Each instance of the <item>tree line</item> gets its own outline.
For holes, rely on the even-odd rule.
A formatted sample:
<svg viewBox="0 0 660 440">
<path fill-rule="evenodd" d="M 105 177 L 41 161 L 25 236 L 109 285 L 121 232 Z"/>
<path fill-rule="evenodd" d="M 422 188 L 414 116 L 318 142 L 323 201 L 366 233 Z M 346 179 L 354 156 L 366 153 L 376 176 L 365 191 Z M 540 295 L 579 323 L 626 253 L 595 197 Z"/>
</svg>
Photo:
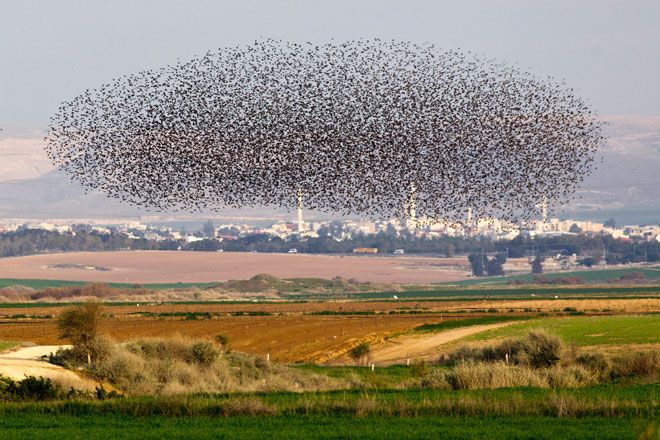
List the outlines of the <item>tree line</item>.
<svg viewBox="0 0 660 440">
<path fill-rule="evenodd" d="M 407 253 L 426 253 L 449 257 L 459 254 L 478 254 L 484 272 L 497 272 L 497 265 L 509 258 L 545 258 L 557 255 L 578 255 L 583 264 L 590 265 L 604 261 L 608 264 L 623 264 L 635 262 L 657 262 L 660 254 L 660 243 L 656 241 L 614 239 L 610 236 L 585 234 L 544 237 L 533 237 L 519 236 L 511 240 L 496 241 L 482 237 L 416 237 L 409 233 L 398 234 L 384 231 L 376 234 L 357 234 L 348 239 L 340 240 L 328 234 L 338 231 L 322 231 L 319 237 L 300 240 L 295 236 L 285 239 L 267 234 L 256 234 L 221 240 L 214 238 L 207 238 L 189 243 L 182 239 L 153 240 L 144 238 L 133 238 L 124 233 L 116 231 L 105 233 L 78 228 L 75 233 L 50 231 L 39 229 L 23 229 L 16 231 L 0 233 L 0 257 L 7 257 L 54 252 L 135 250 L 171 250 L 245 252 L 286 252 L 292 248 L 304 253 L 350 253 L 357 247 L 373 247 L 386 254 L 402 249 Z M 488 263 L 494 257 L 496 263 Z"/>
</svg>

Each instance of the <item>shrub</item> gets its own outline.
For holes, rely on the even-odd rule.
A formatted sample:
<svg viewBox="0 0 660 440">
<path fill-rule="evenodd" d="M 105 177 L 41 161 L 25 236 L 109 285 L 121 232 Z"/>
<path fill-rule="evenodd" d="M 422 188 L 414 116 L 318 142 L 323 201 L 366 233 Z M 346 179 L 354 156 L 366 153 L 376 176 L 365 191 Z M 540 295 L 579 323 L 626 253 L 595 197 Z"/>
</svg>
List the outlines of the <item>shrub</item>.
<svg viewBox="0 0 660 440">
<path fill-rule="evenodd" d="M 58 398 L 61 394 L 61 389 L 48 378 L 29 376 L 17 382 L 10 379 L 3 379 L 2 389 L 2 393 L 11 399 L 20 400 L 52 400 Z"/>
<path fill-rule="evenodd" d="M 229 346 L 230 341 L 228 336 L 223 334 L 217 334 L 215 337 L 215 341 L 221 346 L 223 350 L 227 350 Z"/>
<path fill-rule="evenodd" d="M 529 333 L 523 337 L 518 339 L 507 340 L 494 347 L 486 347 L 476 348 L 463 346 L 458 348 L 451 353 L 446 359 L 440 361 L 454 363 L 464 361 L 484 361 L 489 362 L 506 360 L 507 354 L 510 362 L 515 364 L 524 365 L 528 365 L 534 368 L 548 367 L 554 365 L 560 360 L 561 348 L 561 340 L 558 338 L 539 331 L 535 331 Z"/>
<path fill-rule="evenodd" d="M 614 375 L 624 377 L 633 376 L 644 377 L 652 379 L 656 379 L 660 378 L 660 352 L 654 351 L 647 352 L 637 352 L 627 356 L 615 358 L 613 368 Z"/>
<path fill-rule="evenodd" d="M 367 342 L 363 342 L 352 348 L 349 352 L 349 356 L 358 364 L 362 363 L 369 354 L 371 350 L 370 346 Z"/>
<path fill-rule="evenodd" d="M 213 363 L 219 357 L 219 353 L 211 343 L 207 342 L 197 342 L 192 345 L 191 349 L 191 353 L 193 362 L 203 365 L 207 366 Z"/>
<path fill-rule="evenodd" d="M 575 360 L 576 363 L 594 372 L 602 375 L 609 371 L 610 367 L 609 363 L 605 356 L 599 353 L 592 353 L 588 354 L 583 354 L 578 356 Z"/>
<path fill-rule="evenodd" d="M 490 363 L 482 363 L 462 362 L 456 365 L 454 369 L 446 374 L 446 379 L 450 386 L 455 390 L 466 389 L 491 389 L 496 388 L 529 386 L 540 387 L 547 386 L 547 382 L 538 374 L 533 370 L 507 365 L 502 362 Z"/>
<path fill-rule="evenodd" d="M 525 337 L 513 344 L 512 349 L 512 354 L 516 363 L 524 363 L 526 361 L 534 368 L 548 367 L 554 365 L 560 360 L 561 348 L 561 341 L 558 337 L 549 335 L 545 333 L 536 331 L 528 333 Z"/>
</svg>

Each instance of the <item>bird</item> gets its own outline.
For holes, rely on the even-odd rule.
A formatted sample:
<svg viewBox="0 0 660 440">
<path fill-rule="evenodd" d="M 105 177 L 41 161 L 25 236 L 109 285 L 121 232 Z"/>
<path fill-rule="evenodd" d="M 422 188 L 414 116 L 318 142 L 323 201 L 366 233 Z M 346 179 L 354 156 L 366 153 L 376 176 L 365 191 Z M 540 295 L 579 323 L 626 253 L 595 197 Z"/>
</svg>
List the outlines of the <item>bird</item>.
<svg viewBox="0 0 660 440">
<path fill-rule="evenodd" d="M 52 162 L 88 190 L 97 190 L 126 203 L 159 211 L 178 210 L 193 212 L 257 206 L 296 208 L 301 199 L 306 208 L 341 214 L 380 218 L 410 217 L 412 199 L 416 217 L 464 224 L 467 211 L 482 219 L 498 218 L 514 222 L 526 221 L 538 212 L 539 201 L 546 200 L 550 208 L 569 201 L 595 165 L 594 156 L 604 141 L 603 127 L 595 112 L 572 89 L 548 76 L 541 77 L 498 60 L 486 59 L 459 49 L 444 50 L 434 45 L 393 40 L 363 39 L 338 42 L 300 44 L 283 40 L 260 39 L 249 44 L 225 47 L 167 66 L 124 75 L 63 102 L 52 117 L 45 139 L 47 153 Z"/>
</svg>

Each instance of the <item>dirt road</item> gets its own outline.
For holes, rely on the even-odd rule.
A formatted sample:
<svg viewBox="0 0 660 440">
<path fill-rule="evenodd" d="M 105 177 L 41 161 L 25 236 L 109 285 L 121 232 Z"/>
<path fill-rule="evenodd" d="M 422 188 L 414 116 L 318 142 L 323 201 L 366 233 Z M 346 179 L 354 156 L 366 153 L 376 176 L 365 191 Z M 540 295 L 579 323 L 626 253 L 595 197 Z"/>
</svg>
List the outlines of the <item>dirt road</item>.
<svg viewBox="0 0 660 440">
<path fill-rule="evenodd" d="M 370 357 L 372 362 L 384 364 L 391 364 L 404 362 L 408 359 L 431 359 L 437 357 L 439 347 L 467 336 L 484 331 L 501 327 L 513 324 L 515 322 L 504 322 L 494 324 L 470 326 L 436 333 L 404 336 L 387 341 L 374 348 Z"/>
<path fill-rule="evenodd" d="M 93 391 L 97 385 L 95 382 L 81 377 L 75 373 L 59 366 L 53 365 L 41 360 L 41 357 L 57 350 L 61 346 L 47 345 L 21 348 L 8 352 L 0 353 L 0 374 L 16 380 L 21 380 L 27 376 L 31 376 L 48 378 L 60 384 L 66 389 L 71 387 L 83 390 Z"/>
</svg>

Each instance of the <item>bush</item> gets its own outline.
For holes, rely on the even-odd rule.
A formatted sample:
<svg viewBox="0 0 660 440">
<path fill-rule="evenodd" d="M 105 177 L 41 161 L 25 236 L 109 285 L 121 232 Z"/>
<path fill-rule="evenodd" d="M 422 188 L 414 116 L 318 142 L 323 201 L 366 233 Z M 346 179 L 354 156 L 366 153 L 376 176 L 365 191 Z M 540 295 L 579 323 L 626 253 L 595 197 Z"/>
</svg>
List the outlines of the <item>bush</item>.
<svg viewBox="0 0 660 440">
<path fill-rule="evenodd" d="M 370 346 L 367 342 L 363 342 L 352 348 L 349 352 L 349 356 L 358 364 L 362 363 L 369 354 L 371 350 Z"/>
<path fill-rule="evenodd" d="M 529 333 L 520 339 L 507 340 L 494 347 L 486 347 L 476 348 L 463 346 L 453 351 L 446 359 L 442 359 L 441 362 L 446 362 L 455 363 L 463 361 L 470 361 L 474 362 L 481 361 L 491 362 L 496 361 L 504 361 L 508 355 L 510 363 L 521 365 L 528 365 L 535 368 L 549 367 L 555 364 L 560 360 L 561 348 L 561 340 L 558 338 L 539 331 Z"/>
<path fill-rule="evenodd" d="M 40 377 L 29 376 L 17 382 L 11 379 L 3 378 L 0 387 L 1 393 L 12 400 L 52 400 L 58 398 L 62 394 L 60 388 L 49 379 Z"/>
<path fill-rule="evenodd" d="M 191 350 L 192 359 L 195 363 L 208 366 L 213 363 L 219 357 L 219 353 L 211 343 L 207 342 L 198 342 L 192 345 Z"/>
<path fill-rule="evenodd" d="M 523 363 L 528 362 L 530 366 L 534 368 L 549 367 L 555 364 L 560 360 L 561 348 L 561 341 L 558 337 L 549 335 L 542 332 L 530 332 L 522 339 L 514 343 L 512 347 L 512 354 L 516 363 Z"/>
<path fill-rule="evenodd" d="M 637 352 L 625 357 L 619 357 L 614 360 L 613 371 L 615 376 L 626 377 L 633 376 L 644 377 L 652 379 L 656 379 L 660 378 L 660 352 L 655 351 L 651 352 Z"/>
<path fill-rule="evenodd" d="M 610 367 L 609 363 L 605 356 L 599 353 L 592 353 L 588 354 L 583 354 L 578 356 L 575 360 L 576 363 L 594 372 L 602 375 L 609 371 Z"/>
<path fill-rule="evenodd" d="M 223 350 L 227 350 L 229 346 L 230 341 L 228 336 L 223 334 L 217 334 L 215 337 L 215 341 L 221 346 Z"/>
<path fill-rule="evenodd" d="M 506 365 L 502 362 L 490 363 L 482 363 L 462 362 L 456 365 L 454 369 L 446 374 L 446 379 L 450 386 L 455 390 L 468 389 L 488 389 L 508 387 L 542 387 L 547 386 L 547 382 L 538 374 L 534 371 L 530 369 Z"/>
</svg>

